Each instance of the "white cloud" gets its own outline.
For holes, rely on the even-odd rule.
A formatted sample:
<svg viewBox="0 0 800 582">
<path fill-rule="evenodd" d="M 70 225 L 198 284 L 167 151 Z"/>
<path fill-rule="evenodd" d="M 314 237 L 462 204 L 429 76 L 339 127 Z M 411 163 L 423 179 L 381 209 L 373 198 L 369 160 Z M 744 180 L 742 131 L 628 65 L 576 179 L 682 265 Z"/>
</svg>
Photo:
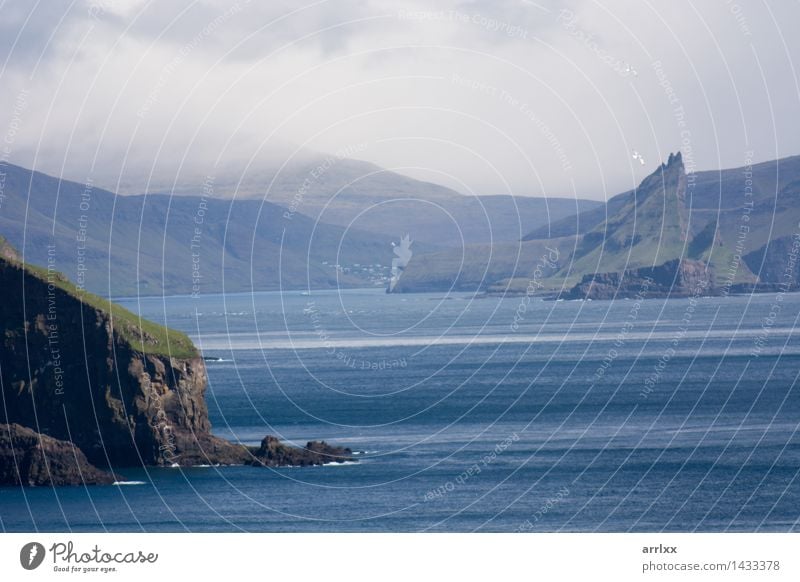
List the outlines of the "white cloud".
<svg viewBox="0 0 800 582">
<path fill-rule="evenodd" d="M 759 160 L 800 153 L 800 133 L 793 126 L 800 98 L 793 58 L 800 53 L 800 41 L 788 29 L 800 14 L 797 4 L 757 8 L 729 1 L 710 4 L 629 2 L 555 4 L 551 2 L 498 1 L 444 2 L 433 12 L 427 2 L 360 1 L 356 2 L 198 2 L 172 3 L 103 1 L 56 5 L 30 13 L 27 1 L 6 2 L 0 9 L 1 98 L 5 104 L 0 129 L 8 122 L 18 91 L 28 89 L 27 106 L 10 153 L 13 161 L 80 178 L 96 159 L 95 171 L 129 183 L 145 179 L 150 172 L 173 175 L 182 161 L 187 169 L 203 169 L 219 157 L 279 159 L 300 144 L 324 152 L 366 142 L 361 158 L 474 192 L 565 195 L 604 197 L 635 185 L 657 162 L 682 145 L 690 147 L 698 169 L 742 165 L 747 149 Z M 648 164 L 640 166 L 629 153 L 639 151 Z M 683 127 L 674 109 L 682 105 Z"/>
</svg>

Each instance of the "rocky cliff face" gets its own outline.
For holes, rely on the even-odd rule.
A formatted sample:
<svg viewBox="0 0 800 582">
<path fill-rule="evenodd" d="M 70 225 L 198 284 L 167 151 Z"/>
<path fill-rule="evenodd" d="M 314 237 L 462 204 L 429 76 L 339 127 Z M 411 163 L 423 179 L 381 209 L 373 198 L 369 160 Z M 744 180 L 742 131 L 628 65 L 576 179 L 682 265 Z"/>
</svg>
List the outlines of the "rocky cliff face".
<svg viewBox="0 0 800 582">
<path fill-rule="evenodd" d="M 639 296 L 644 298 L 667 297 L 679 297 L 707 295 L 716 293 L 713 286 L 714 272 L 704 262 L 690 259 L 676 259 L 655 267 L 626 270 L 622 273 L 616 272 L 587 275 L 563 296 L 570 299 L 614 299 L 631 298 Z"/>
<path fill-rule="evenodd" d="M 0 415 L 0 484 L 49 485 L 109 482 L 109 474 L 92 466 L 117 467 L 149 465 L 246 464 L 262 466 L 322 464 L 347 460 L 350 451 L 311 441 L 303 450 L 287 446 L 268 436 L 260 448 L 232 443 L 212 435 L 204 394 L 207 381 L 205 363 L 186 335 L 152 324 L 101 298 L 80 292 L 55 270 L 35 268 L 21 262 L 11 248 L 0 244 L 0 288 L 4 294 L 0 306 L 0 384 L 3 404 Z"/>
<path fill-rule="evenodd" d="M 111 484 L 116 478 L 110 473 L 99 470 L 90 464 L 81 450 L 69 442 L 52 438 L 16 424 L 0 424 L 0 484 L 34 486 L 52 485 Z"/>
<path fill-rule="evenodd" d="M 746 264 L 759 278 L 759 283 L 765 284 L 784 285 L 789 289 L 796 289 L 800 283 L 800 236 L 786 236 L 774 239 L 756 251 L 748 254 L 743 257 Z"/>
<path fill-rule="evenodd" d="M 668 161 L 643 180 L 630 199 L 600 224 L 581 237 L 572 256 L 554 278 L 562 282 L 578 275 L 583 276 L 593 273 L 609 273 L 664 264 L 675 259 L 683 258 L 688 236 L 687 200 L 688 180 L 681 153 L 670 154 Z"/>
<path fill-rule="evenodd" d="M 81 301 L 62 276 L 54 271 L 31 271 L 20 262 L 0 258 L 0 284 L 5 298 L 0 304 L 0 318 L 4 331 L 0 352 L 5 407 L 0 416 L 0 422 L 18 423 L 54 437 L 74 442 L 92 462 L 106 465 L 171 464 L 195 448 L 196 435 L 207 435 L 210 429 L 204 397 L 206 374 L 203 360 L 196 352 L 188 353 L 177 335 L 175 349 L 181 351 L 181 357 L 173 356 L 164 339 L 140 330 L 141 342 L 132 342 L 130 338 L 136 335 L 135 320 L 121 310 L 103 309 Z"/>
</svg>

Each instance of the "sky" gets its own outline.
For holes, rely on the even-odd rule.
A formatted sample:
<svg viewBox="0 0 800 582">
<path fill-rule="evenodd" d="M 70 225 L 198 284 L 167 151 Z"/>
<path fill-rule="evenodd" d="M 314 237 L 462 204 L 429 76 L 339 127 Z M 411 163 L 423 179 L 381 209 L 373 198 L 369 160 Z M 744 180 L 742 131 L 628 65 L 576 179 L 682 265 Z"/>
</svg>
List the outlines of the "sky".
<svg viewBox="0 0 800 582">
<path fill-rule="evenodd" d="M 447 185 L 467 194 L 506 194 L 606 199 L 637 184 L 673 152 L 681 149 L 688 171 L 736 167 L 800 153 L 800 38 L 793 29 L 800 20 L 800 2 L 711 0 L 707 2 L 487 0 L 441 2 L 370 0 L 256 2 L 105 0 L 71 2 L 0 1 L 0 160 L 107 187 L 146 185 L 150 180 L 215 174 L 238 164 L 270 168 L 315 155 L 350 155 L 414 177 Z"/>
</svg>

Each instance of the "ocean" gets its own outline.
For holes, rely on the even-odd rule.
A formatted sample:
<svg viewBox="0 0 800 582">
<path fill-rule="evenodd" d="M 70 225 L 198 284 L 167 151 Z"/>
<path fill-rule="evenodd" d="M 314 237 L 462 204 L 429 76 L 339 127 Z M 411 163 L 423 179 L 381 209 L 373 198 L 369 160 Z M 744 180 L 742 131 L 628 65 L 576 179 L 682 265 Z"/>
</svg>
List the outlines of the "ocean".
<svg viewBox="0 0 800 582">
<path fill-rule="evenodd" d="M 193 531 L 337 532 L 455 531 L 602 531 L 796 531 L 800 529 L 800 339 L 797 328 L 800 294 L 707 298 L 545 302 L 532 297 L 477 297 L 463 293 L 396 295 L 374 290 L 291 292 L 121 299 L 122 305 L 148 318 L 188 332 L 209 360 L 207 400 L 215 434 L 255 445 L 268 433 L 298 445 L 317 438 L 357 450 L 358 463 L 306 468 L 201 467 L 120 469 L 128 484 L 85 488 L 0 488 L 0 528 L 4 531 Z"/>
</svg>

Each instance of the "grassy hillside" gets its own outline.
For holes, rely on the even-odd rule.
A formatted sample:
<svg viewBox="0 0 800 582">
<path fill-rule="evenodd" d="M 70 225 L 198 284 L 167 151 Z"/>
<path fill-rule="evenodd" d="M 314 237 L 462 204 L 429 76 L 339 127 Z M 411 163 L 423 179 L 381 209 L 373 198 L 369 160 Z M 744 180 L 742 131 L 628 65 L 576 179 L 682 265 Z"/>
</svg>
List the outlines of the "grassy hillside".
<svg viewBox="0 0 800 582">
<path fill-rule="evenodd" d="M 18 259 L 18 255 L 16 251 L 13 246 L 9 244 L 4 237 L 0 236 L 0 259 Z"/>
<path fill-rule="evenodd" d="M 30 277 L 36 278 L 46 284 L 52 284 L 76 300 L 108 317 L 116 334 L 134 350 L 142 353 L 163 355 L 179 358 L 190 358 L 200 355 L 190 338 L 182 332 L 168 328 L 142 318 L 109 300 L 79 289 L 63 274 L 45 268 L 24 263 L 8 254 L 0 257 L 0 268 L 20 270 Z M 4 245 L 8 250 L 10 246 L 0 237 L 0 251 Z M 17 293 L 15 289 L 4 289 L 8 293 Z"/>
<path fill-rule="evenodd" d="M 435 253 L 415 255 L 409 263 L 395 288 L 395 292 L 414 292 L 452 290 L 461 291 L 524 292 L 531 281 L 544 282 L 563 266 L 574 249 L 576 242 L 574 236 L 546 241 L 521 241 L 491 245 L 473 245 L 463 249 L 449 249 Z M 551 288 L 558 283 L 547 281 L 547 287 L 537 287 L 536 292 L 559 290 Z"/>
<path fill-rule="evenodd" d="M 728 226 L 740 218 L 743 205 L 752 198 L 759 216 L 758 246 L 762 246 L 770 235 L 769 225 L 765 231 L 762 226 L 771 220 L 776 199 L 800 195 L 800 156 L 793 156 L 749 166 L 720 170 L 698 172 L 694 174 L 694 183 L 690 190 L 687 204 L 691 213 L 692 232 L 696 233 L 712 220 L 719 220 L 721 232 L 729 235 L 733 233 Z M 595 207 L 576 215 L 553 221 L 531 231 L 525 236 L 524 240 L 537 240 L 585 234 L 600 225 L 607 217 L 615 215 L 634 199 L 635 191 L 631 190 L 612 197 L 606 204 Z M 746 180 L 751 180 L 752 197 L 745 195 Z"/>
<path fill-rule="evenodd" d="M 688 227 L 685 205 L 687 182 L 681 157 L 678 153 L 642 182 L 632 199 L 628 200 L 616 213 L 584 235 L 568 265 L 555 275 L 556 279 L 564 280 L 569 287 L 586 274 L 593 273 L 619 272 L 628 269 L 655 266 L 686 254 L 688 242 L 687 237 Z"/>
<path fill-rule="evenodd" d="M 530 233 L 520 245 L 468 246 L 465 251 L 414 256 L 406 269 L 401 291 L 448 289 L 456 282 L 456 288 L 467 290 L 485 289 L 524 292 L 530 281 L 530 267 L 536 263 L 544 246 L 560 249 L 559 269 L 547 273 L 539 283 L 548 290 L 570 288 L 587 275 L 656 266 L 675 259 L 687 258 L 710 264 L 715 286 L 757 282 L 761 270 L 752 257 L 767 256 L 762 250 L 769 241 L 793 236 L 800 220 L 800 156 L 742 168 L 686 176 L 681 154 L 676 154 L 649 176 L 635 190 L 613 197 L 607 205 L 584 212 L 577 217 L 552 223 L 548 231 L 560 235 L 550 239 L 540 238 L 543 229 Z M 774 259 L 763 259 L 774 270 Z M 739 257 L 751 256 L 748 263 Z M 752 193 L 745 189 L 752 184 Z"/>
<path fill-rule="evenodd" d="M 369 285 L 372 275 L 349 265 L 389 264 L 392 256 L 391 241 L 400 235 L 379 235 L 317 223 L 298 211 L 287 216 L 285 208 L 258 200 L 235 201 L 198 196 L 173 197 L 161 195 L 119 196 L 92 186 L 66 181 L 7 164 L 3 211 L 0 215 L 0 230 L 30 264 L 48 264 L 48 245 L 55 246 L 57 266 L 77 284 L 104 296 L 147 294 L 177 294 L 250 291 L 257 290 L 348 287 Z"/>
</svg>

